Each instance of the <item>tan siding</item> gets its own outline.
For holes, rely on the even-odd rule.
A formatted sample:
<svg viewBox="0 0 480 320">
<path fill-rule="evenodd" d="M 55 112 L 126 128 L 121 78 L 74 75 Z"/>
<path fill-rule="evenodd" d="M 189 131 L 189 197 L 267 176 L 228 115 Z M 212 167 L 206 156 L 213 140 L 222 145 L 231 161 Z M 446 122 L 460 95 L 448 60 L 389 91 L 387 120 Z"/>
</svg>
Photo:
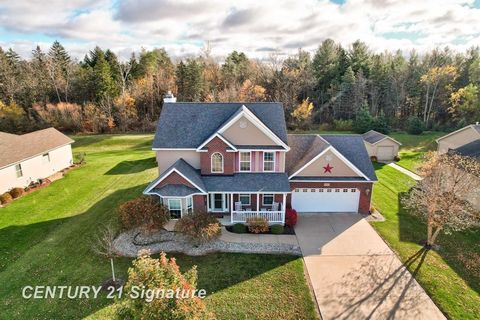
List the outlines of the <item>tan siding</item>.
<svg viewBox="0 0 480 320">
<path fill-rule="evenodd" d="M 273 141 L 264 133 L 259 129 L 251 122 L 244 117 L 242 117 L 230 126 L 226 131 L 221 134 L 232 143 L 236 145 L 275 145 L 277 144 Z M 247 124 L 246 128 L 241 128 L 240 124 L 244 120 Z"/>
<path fill-rule="evenodd" d="M 469 127 L 449 136 L 438 141 L 438 152 L 441 154 L 448 152 L 449 149 L 454 149 L 471 142 L 480 138 L 480 135 L 473 128 Z"/>
<path fill-rule="evenodd" d="M 297 174 L 297 176 L 314 176 L 353 177 L 360 176 L 352 170 L 349 166 L 334 154 L 330 151 L 328 151 L 320 157 L 307 167 Z M 327 166 L 328 163 L 332 168 L 333 166 L 332 173 L 324 173 L 324 166 Z M 332 160 L 325 159 L 330 156 Z"/>
<path fill-rule="evenodd" d="M 158 165 L 159 175 L 179 159 L 182 158 L 192 166 L 197 169 L 200 169 L 200 154 L 195 151 L 191 151 L 185 150 L 187 151 L 173 150 L 157 150 L 156 153 L 156 158 Z"/>
<path fill-rule="evenodd" d="M 394 156 L 398 155 L 399 147 L 398 143 L 397 143 L 390 139 L 386 139 L 374 145 L 373 145 L 365 141 L 365 145 L 367 150 L 367 152 L 370 157 L 374 156 L 378 156 L 378 147 L 393 147 L 393 155 Z M 393 157 L 392 156 L 392 159 L 388 159 L 393 161 Z"/>
</svg>

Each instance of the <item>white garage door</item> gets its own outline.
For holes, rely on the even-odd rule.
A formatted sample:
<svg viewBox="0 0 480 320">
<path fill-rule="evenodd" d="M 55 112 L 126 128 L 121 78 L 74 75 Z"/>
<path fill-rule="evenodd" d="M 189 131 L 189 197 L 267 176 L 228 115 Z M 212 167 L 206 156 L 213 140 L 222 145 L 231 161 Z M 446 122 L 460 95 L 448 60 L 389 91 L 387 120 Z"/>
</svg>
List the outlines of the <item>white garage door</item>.
<svg viewBox="0 0 480 320">
<path fill-rule="evenodd" d="M 393 152 L 393 146 L 379 146 L 377 149 L 377 159 L 382 161 L 389 160 L 393 160 L 394 157 Z"/>
<path fill-rule="evenodd" d="M 360 193 L 358 189 L 354 188 L 343 189 L 331 188 L 297 188 L 292 193 L 292 207 L 298 212 L 358 212 L 359 201 Z"/>
</svg>

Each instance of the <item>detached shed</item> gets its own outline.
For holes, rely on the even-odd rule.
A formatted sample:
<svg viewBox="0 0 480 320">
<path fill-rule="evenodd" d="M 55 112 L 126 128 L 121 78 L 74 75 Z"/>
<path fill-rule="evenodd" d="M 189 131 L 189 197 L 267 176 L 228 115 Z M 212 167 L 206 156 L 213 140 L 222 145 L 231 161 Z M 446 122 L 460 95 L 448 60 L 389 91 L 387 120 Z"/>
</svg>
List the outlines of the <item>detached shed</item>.
<svg viewBox="0 0 480 320">
<path fill-rule="evenodd" d="M 388 136 L 373 130 L 370 130 L 362 135 L 368 153 L 370 157 L 375 156 L 380 161 L 393 161 L 398 154 L 399 148 L 401 145 L 401 143 L 392 138 Z"/>
</svg>

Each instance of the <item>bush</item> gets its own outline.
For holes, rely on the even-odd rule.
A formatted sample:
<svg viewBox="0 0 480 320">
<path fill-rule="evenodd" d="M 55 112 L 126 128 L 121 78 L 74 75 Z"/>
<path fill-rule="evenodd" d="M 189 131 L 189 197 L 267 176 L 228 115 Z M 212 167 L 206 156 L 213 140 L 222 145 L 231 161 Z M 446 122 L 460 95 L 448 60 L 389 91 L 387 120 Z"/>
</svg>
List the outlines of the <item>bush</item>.
<svg viewBox="0 0 480 320">
<path fill-rule="evenodd" d="M 200 244 L 208 242 L 219 237 L 221 233 L 221 227 L 217 219 L 212 215 L 208 213 L 200 211 L 191 213 L 184 216 L 178 220 L 175 226 L 175 230 L 186 235 L 190 239 L 192 243 L 196 244 Z"/>
<path fill-rule="evenodd" d="M 357 113 L 355 120 L 353 124 L 353 128 L 356 133 L 362 134 L 372 129 L 374 120 L 369 111 L 365 108 L 364 108 Z"/>
<path fill-rule="evenodd" d="M 141 298 L 133 298 L 128 294 L 123 295 L 124 298 L 117 303 L 121 306 L 117 309 L 117 316 L 130 316 L 135 319 L 210 319 L 214 316 L 207 311 L 204 301 L 198 297 L 198 294 L 192 295 L 193 291 L 196 290 L 197 280 L 197 271 L 195 266 L 187 272 L 182 273 L 174 258 L 168 259 L 165 253 L 161 252 L 159 260 L 149 257 L 148 251 L 141 250 L 137 259 L 133 261 L 133 265 L 128 271 L 128 278 L 125 288 L 126 292 L 131 292 L 133 288 L 141 288 L 145 290 L 144 292 L 158 293 L 159 297 L 149 294 Z M 175 293 L 177 289 L 181 291 L 178 297 Z M 182 298 L 182 291 L 184 296 L 189 298 Z M 169 292 L 175 292 L 171 296 Z"/>
<path fill-rule="evenodd" d="M 373 130 L 384 134 L 388 134 L 390 132 L 390 128 L 387 119 L 382 115 L 380 115 L 373 120 Z"/>
<path fill-rule="evenodd" d="M 295 209 L 289 208 L 287 208 L 286 213 L 285 220 L 285 224 L 290 227 L 294 227 L 296 225 L 298 217 L 298 215 Z"/>
<path fill-rule="evenodd" d="M 343 120 L 339 119 L 341 120 L 334 120 L 334 126 L 335 130 L 340 131 L 353 131 L 353 121 L 351 120 Z"/>
<path fill-rule="evenodd" d="M 240 233 L 245 233 L 247 232 L 247 228 L 244 224 L 240 223 L 237 223 L 232 226 L 232 232 L 242 234 Z"/>
<path fill-rule="evenodd" d="M 248 230 L 252 233 L 258 234 L 260 233 L 264 233 L 269 231 L 268 221 L 267 218 L 258 216 L 256 217 L 247 218 L 247 222 Z"/>
<path fill-rule="evenodd" d="M 1 204 L 5 204 L 10 203 L 13 199 L 11 195 L 9 194 L 11 193 L 5 192 L 4 194 L 0 195 L 0 202 Z"/>
<path fill-rule="evenodd" d="M 396 162 L 400 161 L 400 158 L 397 154 L 394 158 L 395 163 Z"/>
<path fill-rule="evenodd" d="M 24 189 L 22 188 L 17 188 L 19 187 L 15 188 L 14 188 L 11 190 L 9 192 L 13 199 L 15 199 L 23 195 L 24 193 Z"/>
<path fill-rule="evenodd" d="M 148 231 L 156 230 L 163 227 L 169 219 L 169 211 L 163 206 L 159 202 L 157 198 L 145 196 L 140 197 L 126 202 L 121 205 L 118 210 L 119 218 L 122 225 L 125 229 L 132 229 L 137 227 L 141 227 Z"/>
<path fill-rule="evenodd" d="M 377 156 L 371 156 L 370 158 L 372 162 L 378 162 L 378 160 Z"/>
<path fill-rule="evenodd" d="M 425 126 L 423 122 L 420 118 L 413 116 L 407 119 L 406 125 L 406 129 L 407 133 L 415 135 L 420 135 L 425 130 Z"/>
<path fill-rule="evenodd" d="M 273 234 L 283 234 L 284 230 L 284 226 L 279 224 L 276 224 L 271 226 L 270 231 Z"/>
</svg>

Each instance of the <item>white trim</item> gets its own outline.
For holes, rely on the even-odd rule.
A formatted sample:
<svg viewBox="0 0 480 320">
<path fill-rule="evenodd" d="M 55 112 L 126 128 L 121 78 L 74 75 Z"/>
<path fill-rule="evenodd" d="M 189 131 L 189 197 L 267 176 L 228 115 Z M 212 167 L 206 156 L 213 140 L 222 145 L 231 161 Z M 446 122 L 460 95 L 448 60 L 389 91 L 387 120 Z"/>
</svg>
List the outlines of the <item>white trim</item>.
<svg viewBox="0 0 480 320">
<path fill-rule="evenodd" d="M 375 180 L 361 181 L 343 180 L 323 180 L 319 179 L 315 180 L 298 180 L 292 179 L 288 181 L 290 182 L 303 183 L 308 183 L 312 182 L 317 183 L 319 182 L 324 183 L 339 183 L 337 182 L 346 183 L 375 183 L 379 181 Z"/>
<path fill-rule="evenodd" d="M 275 200 L 274 194 L 268 193 L 264 193 L 266 194 L 262 194 L 262 205 L 272 205 Z M 266 195 L 268 196 L 272 196 L 272 203 L 270 204 L 265 204 L 264 200 Z"/>
<path fill-rule="evenodd" d="M 222 192 L 212 192 L 207 194 L 207 204 L 208 202 L 207 210 L 210 212 L 225 212 L 229 211 L 228 201 L 227 196 L 229 194 Z M 220 210 L 214 208 L 215 204 L 215 199 L 214 194 L 218 194 L 222 195 L 222 209 Z"/>
<path fill-rule="evenodd" d="M 293 177 L 295 176 L 318 159 L 329 150 L 335 155 L 339 158 L 356 173 L 368 180 L 370 180 L 366 175 L 355 166 L 347 159 L 337 150 L 332 146 L 330 145 L 306 164 L 298 170 L 293 174 L 289 176 L 289 180 Z"/>
<path fill-rule="evenodd" d="M 150 195 L 154 195 L 158 196 L 163 199 L 168 198 L 185 198 L 185 199 L 194 195 L 208 195 L 205 193 L 193 193 L 189 195 L 183 196 L 163 196 L 154 192 L 148 192 L 150 193 L 145 193 L 143 194 Z"/>
<path fill-rule="evenodd" d="M 153 182 L 151 187 L 146 189 L 146 190 L 142 193 L 147 194 L 157 185 L 167 177 L 174 172 L 178 173 L 179 175 L 190 183 L 199 190 L 206 194 L 207 192 L 194 183 L 179 171 L 175 168 L 173 168 L 153 185 Z"/>
<path fill-rule="evenodd" d="M 237 151 L 236 147 L 227 140 L 218 132 L 217 132 L 212 135 L 206 140 L 198 147 L 194 150 L 198 151 L 202 151 L 200 150 L 214 138 L 217 137 L 219 138 L 231 148 L 234 150 L 232 151 Z"/>
<path fill-rule="evenodd" d="M 276 163 L 276 152 L 274 151 L 263 151 L 262 156 L 262 171 L 265 172 L 277 172 L 275 171 Z M 273 154 L 273 166 L 272 170 L 265 170 L 265 154 L 267 153 L 271 153 Z M 272 161 L 269 161 L 270 164 Z"/>
<path fill-rule="evenodd" d="M 211 154 L 211 168 L 210 172 L 213 173 L 224 173 L 224 157 L 222 153 L 218 152 L 215 152 Z M 213 171 L 213 156 L 217 154 L 221 156 L 221 171 Z"/>
<path fill-rule="evenodd" d="M 437 143 L 441 140 L 457 133 L 469 128 L 473 130 L 479 135 L 480 135 L 480 133 L 473 127 L 474 125 L 472 124 L 467 126 L 466 126 L 462 128 L 452 132 L 448 134 L 438 138 L 435 140 Z"/>
<path fill-rule="evenodd" d="M 197 149 L 195 148 L 152 148 L 153 151 L 194 151 Z"/>
<path fill-rule="evenodd" d="M 244 105 L 242 107 L 242 111 L 238 113 L 235 117 L 221 127 L 218 131 L 218 133 L 222 133 L 232 125 L 239 119 L 243 116 L 245 117 L 277 144 L 283 146 L 287 151 L 291 149 L 277 136 L 257 117 Z"/>
<path fill-rule="evenodd" d="M 251 205 L 251 194 L 249 193 L 239 193 L 238 195 L 238 199 L 240 203 L 241 201 L 241 196 L 248 196 L 248 203 L 242 203 L 242 205 Z"/>
<path fill-rule="evenodd" d="M 252 153 L 250 152 L 241 151 L 243 152 L 239 152 L 238 159 L 239 159 L 238 168 L 238 172 L 251 172 L 252 170 Z M 242 170 L 241 167 L 241 163 L 247 161 L 242 161 L 241 158 L 241 154 L 244 153 L 248 153 L 249 155 L 249 163 L 250 165 L 249 170 Z"/>
<path fill-rule="evenodd" d="M 170 206 L 170 201 L 172 200 L 176 200 L 180 201 L 180 219 L 183 215 L 182 198 L 178 197 L 171 197 L 166 199 L 167 201 L 167 205 L 169 212 L 171 211 Z M 176 210 L 178 209 L 173 209 Z"/>
<path fill-rule="evenodd" d="M 263 191 L 259 192 L 255 191 L 212 191 L 208 193 L 211 194 L 215 193 L 234 194 L 241 194 L 239 193 L 246 194 L 284 194 L 288 194 L 292 192 L 290 191 L 281 192 Z"/>
</svg>

